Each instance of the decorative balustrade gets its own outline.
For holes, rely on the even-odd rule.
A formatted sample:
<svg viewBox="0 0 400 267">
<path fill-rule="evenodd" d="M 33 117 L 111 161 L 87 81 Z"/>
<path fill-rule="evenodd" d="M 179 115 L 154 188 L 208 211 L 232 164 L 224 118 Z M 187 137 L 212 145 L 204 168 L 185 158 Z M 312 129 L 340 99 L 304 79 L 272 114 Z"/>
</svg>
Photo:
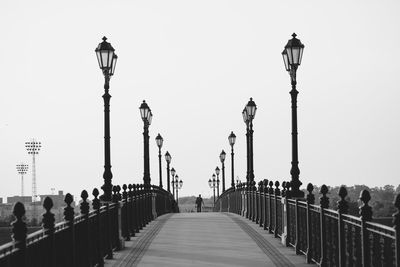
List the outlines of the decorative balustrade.
<svg viewBox="0 0 400 267">
<path fill-rule="evenodd" d="M 0 246 L 0 266 L 14 267 L 37 267 L 58 266 L 62 267 L 81 266 L 104 266 L 104 258 L 112 259 L 114 251 L 123 248 L 124 240 L 128 240 L 137 233 L 152 220 L 163 214 L 173 212 L 174 202 L 172 195 L 158 186 L 152 186 L 148 188 L 141 184 L 122 185 L 122 195 L 120 186 L 113 186 L 112 202 L 101 202 L 98 197 L 100 192 L 95 188 L 92 193 L 92 210 L 88 200 L 89 196 L 86 190 L 81 192 L 80 215 L 76 216 L 72 205 L 73 199 L 71 194 L 65 195 L 64 221 L 59 223 L 55 224 L 54 214 L 50 211 L 54 204 L 48 196 L 43 202 L 44 212 L 42 222 L 43 229 L 28 235 L 26 224 L 23 220 L 25 209 L 24 205 L 19 202 L 14 205 L 13 213 L 16 219 L 12 224 L 12 237 L 14 241 Z"/>
<path fill-rule="evenodd" d="M 231 188 L 224 192 L 217 200 L 214 211 L 237 213 L 255 222 L 261 227 L 281 240 L 284 245 L 294 248 L 297 254 L 305 254 L 306 262 L 311 263 L 313 262 L 321 266 L 371 266 L 375 267 L 400 266 L 400 195 L 395 196 L 394 205 L 398 210 L 393 216 L 393 227 L 372 222 L 372 210 L 368 203 L 371 199 L 370 194 L 366 189 L 360 192 L 360 200 L 362 204 L 359 208 L 360 218 L 347 214 L 349 207 L 345 199 L 348 191 L 342 186 L 338 193 L 340 199 L 337 203 L 337 210 L 329 209 L 328 187 L 325 185 L 321 186 L 320 191 L 319 205 L 315 205 L 315 197 L 313 193 L 314 188 L 312 184 L 308 184 L 306 198 L 296 199 L 291 197 L 290 182 L 283 182 L 281 190 L 279 181 L 273 182 L 266 179 L 259 182 L 257 189 L 254 182 L 248 184 L 242 183 L 235 188 Z"/>
</svg>

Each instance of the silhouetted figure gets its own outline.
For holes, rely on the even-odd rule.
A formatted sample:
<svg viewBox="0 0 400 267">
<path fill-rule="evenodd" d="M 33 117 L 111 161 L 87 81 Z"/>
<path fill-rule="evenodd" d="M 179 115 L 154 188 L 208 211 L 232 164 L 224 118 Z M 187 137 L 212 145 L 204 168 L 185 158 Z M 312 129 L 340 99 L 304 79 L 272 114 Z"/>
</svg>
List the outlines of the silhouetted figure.
<svg viewBox="0 0 400 267">
<path fill-rule="evenodd" d="M 202 204 L 204 206 L 203 198 L 202 200 L 200 193 L 199 195 L 196 199 L 196 202 L 197 212 L 201 212 L 201 208 Z"/>
</svg>

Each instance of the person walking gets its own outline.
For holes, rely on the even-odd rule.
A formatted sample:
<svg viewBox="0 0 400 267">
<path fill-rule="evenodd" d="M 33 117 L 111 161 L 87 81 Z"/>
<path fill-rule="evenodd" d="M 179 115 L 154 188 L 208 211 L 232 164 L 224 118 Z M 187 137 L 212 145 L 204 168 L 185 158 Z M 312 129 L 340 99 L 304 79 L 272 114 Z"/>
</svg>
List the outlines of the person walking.
<svg viewBox="0 0 400 267">
<path fill-rule="evenodd" d="M 201 208 L 203 204 L 204 207 L 204 203 L 203 200 L 201 196 L 201 194 L 198 194 L 200 195 L 196 198 L 196 202 L 197 212 L 201 212 Z"/>
</svg>

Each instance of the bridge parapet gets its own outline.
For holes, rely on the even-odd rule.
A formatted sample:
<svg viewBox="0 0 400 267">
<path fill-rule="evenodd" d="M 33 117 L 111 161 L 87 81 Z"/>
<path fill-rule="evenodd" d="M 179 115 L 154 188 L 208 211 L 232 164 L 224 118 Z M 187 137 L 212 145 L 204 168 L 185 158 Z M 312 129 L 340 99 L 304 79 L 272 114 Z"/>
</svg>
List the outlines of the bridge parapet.
<svg viewBox="0 0 400 267">
<path fill-rule="evenodd" d="M 393 227 L 373 222 L 371 206 L 369 206 L 370 194 L 367 190 L 362 190 L 359 198 L 362 204 L 359 208 L 359 217 L 348 215 L 347 190 L 343 185 L 338 192 L 340 199 L 337 203 L 337 210 L 329 209 L 328 187 L 325 185 L 321 186 L 320 191 L 319 205 L 314 204 L 315 197 L 313 193 L 314 188 L 312 184 L 308 184 L 306 198 L 291 198 L 291 182 L 282 182 L 282 190 L 278 181 L 273 182 L 266 179 L 259 182 L 257 189 L 254 184 L 248 185 L 244 183 L 240 184 L 235 188 L 231 188 L 226 191 L 217 199 L 214 211 L 231 212 L 241 215 L 258 224 L 277 238 L 281 239 L 282 244 L 295 249 L 296 253 L 305 255 L 306 261 L 310 263 L 314 262 L 322 266 L 400 266 L 400 194 L 395 197 L 394 204 L 398 211 L 393 216 Z"/>
<path fill-rule="evenodd" d="M 20 267 L 37 266 L 103 266 L 105 258 L 112 258 L 114 250 L 123 248 L 124 240 L 128 240 L 155 218 L 166 213 L 175 212 L 174 199 L 170 193 L 157 186 L 145 187 L 140 184 L 122 185 L 122 195 L 120 186 L 113 186 L 112 202 L 101 202 L 98 197 L 99 193 L 98 189 L 93 189 L 92 210 L 88 200 L 89 196 L 86 190 L 81 192 L 80 214 L 75 216 L 74 209 L 70 206 L 73 201 L 72 195 L 68 194 L 65 196 L 64 221 L 56 224 L 54 222 L 54 215 L 51 211 L 53 204 L 51 198 L 47 197 L 43 203 L 44 211 L 42 223 L 43 229 L 28 235 L 26 225 L 23 219 L 25 208 L 23 204 L 19 202 L 15 204 L 13 212 L 16 219 L 12 224 L 12 242 L 0 246 L 0 266 L 16 266 Z"/>
</svg>

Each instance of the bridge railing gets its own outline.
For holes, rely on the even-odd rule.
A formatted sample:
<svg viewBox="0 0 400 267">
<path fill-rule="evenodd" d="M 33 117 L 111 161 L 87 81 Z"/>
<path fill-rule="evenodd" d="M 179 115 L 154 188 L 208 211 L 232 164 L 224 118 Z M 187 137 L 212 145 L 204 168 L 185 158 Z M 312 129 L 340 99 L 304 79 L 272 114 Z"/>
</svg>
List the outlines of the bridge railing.
<svg viewBox="0 0 400 267">
<path fill-rule="evenodd" d="M 113 186 L 112 202 L 101 202 L 98 197 L 100 192 L 96 189 L 93 190 L 92 208 L 90 208 L 87 190 L 81 192 L 80 215 L 75 216 L 74 208 L 70 206 L 73 201 L 72 195 L 68 194 L 65 197 L 64 217 L 65 221 L 55 224 L 54 214 L 50 211 L 54 204 L 49 196 L 43 202 L 44 211 L 42 223 L 43 229 L 28 235 L 26 225 L 23 219 L 25 212 L 24 205 L 19 202 L 15 204 L 13 212 L 16 219 L 12 224 L 12 235 L 13 241 L 0 247 L 0 266 L 10 266 L 23 267 L 38 266 L 42 267 L 51 266 L 103 266 L 105 258 L 111 259 L 114 251 L 123 248 L 124 240 L 128 240 L 137 233 L 151 221 L 162 214 L 173 212 L 174 202 L 172 195 L 168 192 L 156 186 L 147 187 L 139 184 L 122 185 L 122 195 L 120 186 Z"/>
<path fill-rule="evenodd" d="M 337 210 L 329 209 L 328 189 L 324 184 L 321 188 L 319 205 L 314 205 L 313 184 L 308 184 L 307 189 L 308 193 L 306 198 L 291 198 L 290 182 L 283 182 L 283 189 L 278 188 L 281 183 L 265 180 L 258 183 L 257 189 L 254 182 L 248 186 L 244 184 L 239 184 L 236 189 L 232 188 L 226 191 L 219 197 L 215 206 L 215 211 L 236 213 L 243 216 L 256 223 L 265 230 L 281 240 L 282 244 L 295 249 L 296 253 L 305 255 L 306 262 L 310 263 L 314 262 L 321 266 L 400 266 L 400 195 L 395 196 L 394 205 L 398 210 L 393 216 L 393 227 L 388 226 L 373 222 L 372 215 L 372 209 L 368 203 L 371 198 L 367 190 L 361 191 L 360 198 L 362 204 L 359 208 L 360 217 L 353 216 L 348 214 L 348 204 L 345 199 L 347 195 L 346 187 L 341 187 L 339 191 L 340 200 L 338 202 Z"/>
</svg>

